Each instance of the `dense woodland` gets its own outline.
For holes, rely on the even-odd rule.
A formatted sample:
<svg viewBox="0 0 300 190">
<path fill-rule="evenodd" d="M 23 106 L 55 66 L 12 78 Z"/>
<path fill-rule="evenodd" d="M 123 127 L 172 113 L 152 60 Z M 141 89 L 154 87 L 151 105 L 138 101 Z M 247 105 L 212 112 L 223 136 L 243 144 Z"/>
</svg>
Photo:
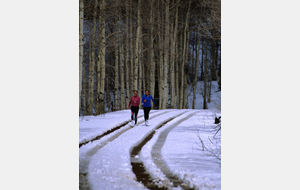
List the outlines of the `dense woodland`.
<svg viewBox="0 0 300 190">
<path fill-rule="evenodd" d="M 79 0 L 79 10 L 79 87 L 79 107 L 80 115 L 97 115 L 116 110 L 126 109 L 134 90 L 138 90 L 139 96 L 143 95 L 145 89 L 149 89 L 156 102 L 155 107 L 159 109 L 175 108 L 180 109 L 187 108 L 187 95 L 193 95 L 193 109 L 195 99 L 196 81 L 204 81 L 204 87 L 201 93 L 203 100 L 203 109 L 207 108 L 206 102 L 210 102 L 211 86 L 211 81 L 217 81 L 221 91 L 221 0 Z M 193 86 L 188 92 L 187 85 Z"/>
</svg>

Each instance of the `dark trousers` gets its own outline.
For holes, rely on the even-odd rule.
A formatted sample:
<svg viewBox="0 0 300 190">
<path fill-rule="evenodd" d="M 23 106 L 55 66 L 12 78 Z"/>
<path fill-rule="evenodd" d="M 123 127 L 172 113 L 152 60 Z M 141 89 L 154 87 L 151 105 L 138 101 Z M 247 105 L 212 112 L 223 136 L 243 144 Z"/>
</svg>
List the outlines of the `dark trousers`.
<svg viewBox="0 0 300 190">
<path fill-rule="evenodd" d="M 135 125 L 137 122 L 137 117 L 139 109 L 139 107 L 137 106 L 131 106 L 131 120 L 135 120 Z"/>
<path fill-rule="evenodd" d="M 144 107 L 144 117 L 145 121 L 149 119 L 149 113 L 151 109 L 151 107 Z"/>
</svg>

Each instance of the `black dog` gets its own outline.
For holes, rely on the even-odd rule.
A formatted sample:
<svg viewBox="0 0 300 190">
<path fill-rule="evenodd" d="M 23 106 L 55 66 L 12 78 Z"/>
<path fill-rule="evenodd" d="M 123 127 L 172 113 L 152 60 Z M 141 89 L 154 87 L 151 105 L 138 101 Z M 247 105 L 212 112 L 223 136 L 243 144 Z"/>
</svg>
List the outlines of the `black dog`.
<svg viewBox="0 0 300 190">
<path fill-rule="evenodd" d="M 213 124 L 216 124 L 220 123 L 221 118 L 220 120 L 221 117 L 221 115 L 220 117 L 216 118 L 218 117 L 215 117 L 215 123 Z"/>
</svg>

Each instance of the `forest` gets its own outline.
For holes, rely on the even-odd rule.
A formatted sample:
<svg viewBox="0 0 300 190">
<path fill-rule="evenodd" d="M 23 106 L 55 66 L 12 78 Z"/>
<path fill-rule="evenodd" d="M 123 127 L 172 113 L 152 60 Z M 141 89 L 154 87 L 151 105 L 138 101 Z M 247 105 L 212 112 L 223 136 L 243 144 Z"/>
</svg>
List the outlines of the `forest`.
<svg viewBox="0 0 300 190">
<path fill-rule="evenodd" d="M 215 0 L 85 0 L 79 0 L 79 115 L 99 115 L 108 112 L 126 109 L 134 90 L 138 90 L 138 94 L 141 98 L 147 88 L 155 100 L 155 109 L 187 109 L 187 96 L 193 95 L 193 106 L 188 109 L 194 109 L 194 105 L 197 81 L 202 81 L 204 85 L 201 95 L 203 99 L 203 109 L 207 109 L 207 105 L 210 101 L 212 81 L 217 81 L 219 90 L 221 90 L 221 0 Z"/>
</svg>

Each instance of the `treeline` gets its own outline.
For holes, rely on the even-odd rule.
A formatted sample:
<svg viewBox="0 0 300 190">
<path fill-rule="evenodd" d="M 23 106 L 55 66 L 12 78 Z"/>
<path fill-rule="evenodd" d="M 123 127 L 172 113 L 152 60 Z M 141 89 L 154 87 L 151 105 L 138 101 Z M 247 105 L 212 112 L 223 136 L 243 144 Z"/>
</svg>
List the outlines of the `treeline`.
<svg viewBox="0 0 300 190">
<path fill-rule="evenodd" d="M 110 111 L 126 109 L 134 90 L 138 90 L 140 97 L 145 89 L 149 89 L 154 98 L 159 109 L 176 108 L 180 109 L 187 108 L 187 96 L 193 92 L 193 109 L 195 101 L 196 81 L 204 81 L 204 86 L 202 94 L 203 100 L 203 109 L 207 108 L 206 104 L 210 101 L 211 87 L 211 81 L 217 81 L 221 91 L 221 0 L 80 0 L 79 11 L 79 73 L 80 77 L 79 102 L 79 110 L 81 115 L 98 115 Z M 192 85 L 192 91 L 188 91 L 188 85 Z"/>
</svg>

